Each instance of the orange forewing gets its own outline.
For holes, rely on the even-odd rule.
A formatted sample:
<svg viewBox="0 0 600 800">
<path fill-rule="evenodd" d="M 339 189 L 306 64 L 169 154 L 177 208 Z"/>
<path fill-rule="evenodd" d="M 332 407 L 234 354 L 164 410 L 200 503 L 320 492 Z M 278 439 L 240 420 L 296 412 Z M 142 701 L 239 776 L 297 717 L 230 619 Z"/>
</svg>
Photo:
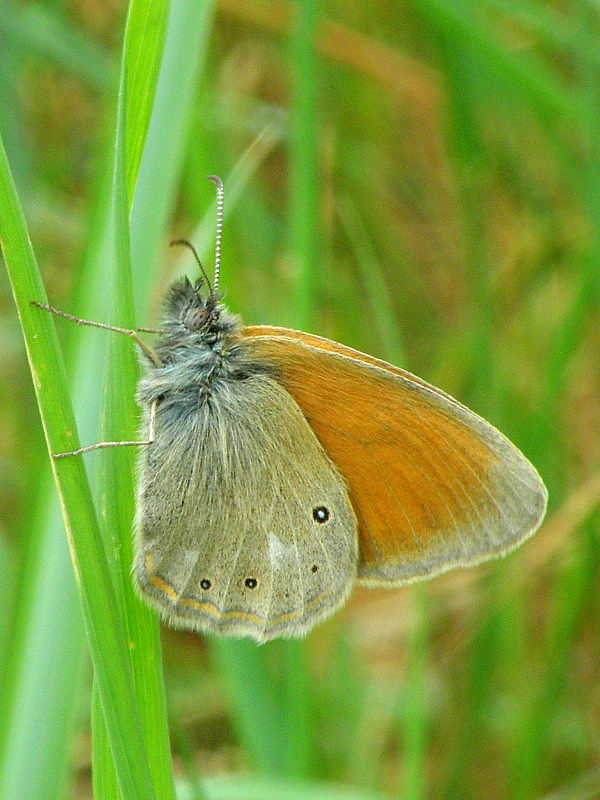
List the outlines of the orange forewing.
<svg viewBox="0 0 600 800">
<path fill-rule="evenodd" d="M 388 362 L 326 338 L 292 329 L 274 326 L 246 326 L 242 332 L 244 337 L 271 337 L 293 339 L 320 350 L 324 350 L 346 356 L 350 358 L 382 369 L 386 371 L 409 379 L 413 382 L 431 389 L 437 393 L 443 395 L 456 402 L 451 396 L 409 372 Z"/>
<path fill-rule="evenodd" d="M 296 331 L 264 326 L 243 329 L 244 343 L 255 357 L 272 364 L 281 383 L 296 400 L 319 440 L 346 480 L 358 522 L 361 553 L 359 577 L 372 582 L 403 582 L 445 570 L 453 566 L 472 564 L 512 548 L 536 528 L 545 508 L 545 491 L 533 467 L 499 432 L 448 395 L 399 368 L 329 340 Z"/>
</svg>

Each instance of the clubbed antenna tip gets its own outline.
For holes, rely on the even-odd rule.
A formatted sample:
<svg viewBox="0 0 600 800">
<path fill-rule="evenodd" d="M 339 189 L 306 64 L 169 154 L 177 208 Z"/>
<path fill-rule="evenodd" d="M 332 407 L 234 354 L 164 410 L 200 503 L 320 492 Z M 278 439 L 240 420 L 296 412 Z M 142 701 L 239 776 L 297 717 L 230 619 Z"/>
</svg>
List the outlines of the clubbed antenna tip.
<svg viewBox="0 0 600 800">
<path fill-rule="evenodd" d="M 221 243 L 221 237 L 223 222 L 223 212 L 224 204 L 223 200 L 224 194 L 223 181 L 217 176 L 212 175 L 207 178 L 216 186 L 217 194 L 216 229 L 215 250 L 214 285 L 214 294 L 218 289 L 220 273 Z"/>
</svg>

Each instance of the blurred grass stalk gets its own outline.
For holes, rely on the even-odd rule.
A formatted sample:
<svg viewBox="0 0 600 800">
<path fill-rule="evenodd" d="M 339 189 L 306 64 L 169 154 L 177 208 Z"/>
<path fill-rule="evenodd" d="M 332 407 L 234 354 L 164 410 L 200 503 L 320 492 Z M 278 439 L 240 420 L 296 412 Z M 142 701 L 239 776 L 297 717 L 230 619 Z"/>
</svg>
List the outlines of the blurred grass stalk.
<svg viewBox="0 0 600 800">
<path fill-rule="evenodd" d="M 321 239 L 321 198 L 319 190 L 319 102 L 321 98 L 318 54 L 316 40 L 321 10 L 321 0 L 305 0 L 296 5 L 291 31 L 290 53 L 291 89 L 290 106 L 289 181 L 289 228 L 292 262 L 297 269 L 296 324 L 299 329 L 313 331 L 322 260 L 318 257 Z M 284 715 L 286 755 L 286 773 L 292 777 L 307 777 L 314 772 L 318 732 L 312 715 L 310 683 L 306 644 L 307 639 L 285 641 L 285 664 L 287 672 L 284 690 L 285 704 Z"/>
</svg>

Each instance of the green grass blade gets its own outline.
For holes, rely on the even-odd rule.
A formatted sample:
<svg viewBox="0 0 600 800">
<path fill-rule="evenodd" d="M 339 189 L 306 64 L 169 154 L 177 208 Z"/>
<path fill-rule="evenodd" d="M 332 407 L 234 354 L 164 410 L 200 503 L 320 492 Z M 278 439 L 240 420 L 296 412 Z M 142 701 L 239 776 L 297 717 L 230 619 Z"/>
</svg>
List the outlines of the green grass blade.
<svg viewBox="0 0 600 800">
<path fill-rule="evenodd" d="M 258 648 L 253 642 L 245 640 L 236 641 L 210 638 L 211 650 L 216 663 L 227 681 L 226 688 L 233 701 L 233 722 L 239 737 L 248 753 L 255 768 L 267 774 L 284 774 L 286 766 L 286 755 L 281 745 L 284 736 L 283 709 L 270 677 L 267 665 L 269 654 L 275 648 L 271 642 Z"/>
<path fill-rule="evenodd" d="M 371 309 L 375 328 L 381 345 L 382 357 L 395 365 L 406 367 L 407 362 L 402 333 L 381 266 L 380 262 L 369 238 L 360 214 L 349 198 L 339 198 L 337 211 L 345 233 L 353 252 Z"/>
<path fill-rule="evenodd" d="M 249 182 L 263 163 L 281 141 L 283 137 L 283 131 L 276 125 L 267 125 L 240 157 L 224 181 L 225 202 L 224 209 L 224 218 L 227 220 Z M 202 260 L 208 256 L 215 233 L 215 214 L 216 204 L 214 200 L 197 226 L 191 239 L 196 243 L 196 248 Z M 184 250 L 179 260 L 176 274 L 192 274 L 196 268 L 194 260 L 188 252 Z M 231 285 L 233 278 L 229 285 L 228 290 L 233 291 L 236 287 Z"/>
<path fill-rule="evenodd" d="M 11 546 L 6 537 L 2 534 L 0 538 L 0 602 L 6 610 L 6 614 L 0 619 L 0 653 L 7 653 L 8 649 L 9 637 L 12 633 L 13 627 L 15 599 L 17 595 L 16 590 L 17 578 L 16 559 Z M 5 685 L 7 662 L 5 658 L 0 665 L 0 693 L 6 698 Z"/>
<path fill-rule="evenodd" d="M 598 560 L 600 551 L 597 534 L 598 526 L 598 514 L 594 514 L 582 527 L 581 545 L 574 561 L 556 583 L 555 604 L 548 629 L 544 675 L 525 706 L 517 724 L 515 743 L 509 764 L 509 800 L 531 800 L 537 796 L 539 787 L 543 780 L 545 767 L 544 752 L 554 719 L 555 710 L 565 686 L 569 684 L 574 642 L 586 610 L 596 601 L 598 581 Z"/>
<path fill-rule="evenodd" d="M 7 40 L 2 44 L 2 58 L 0 64 L 0 130 L 2 134 L 6 151 L 9 157 L 16 186 L 26 206 L 28 201 L 30 188 L 33 182 L 31 157 L 32 153 L 25 131 L 25 121 L 18 102 L 19 93 L 16 84 L 16 79 L 20 62 L 18 46 Z M 0 0 L 0 20 L 4 20 L 10 17 L 13 7 L 10 0 Z"/>
<path fill-rule="evenodd" d="M 0 715 L 0 799 L 7 800 L 17 797 L 27 800 L 53 800 L 64 787 L 67 775 L 67 759 L 83 662 L 84 634 L 80 605 L 75 586 L 62 519 L 48 471 L 41 478 L 34 509 L 26 521 L 27 530 L 35 533 L 23 555 L 20 578 L 14 596 L 15 614 L 9 634 L 8 650 L 4 649 Z"/>
<path fill-rule="evenodd" d="M 126 183 L 130 200 L 133 196 L 134 190 L 145 141 L 162 56 L 168 16 L 169 4 L 168 0 L 147 0 L 143 2 L 132 2 L 129 9 L 127 24 L 125 50 L 125 65 L 128 91 Z"/>
<path fill-rule="evenodd" d="M 105 531 L 105 544 L 124 628 L 130 643 L 130 659 L 134 675 L 139 652 L 143 644 L 149 646 L 149 657 L 154 663 L 154 653 L 158 647 L 156 631 L 154 637 L 134 635 L 132 618 L 146 610 L 132 608 L 129 572 L 131 561 L 131 525 L 133 517 L 133 478 L 135 454 L 128 448 L 114 448 L 97 455 L 101 460 L 102 523 Z M 128 328 L 136 327 L 133 317 L 131 278 L 129 267 L 128 210 L 125 182 L 125 140 L 126 80 L 123 68 L 119 95 L 112 183 L 106 219 L 105 247 L 112 270 L 113 324 Z M 105 385 L 102 436 L 103 441 L 133 440 L 132 422 L 135 418 L 132 404 L 136 373 L 135 359 L 130 342 L 117 334 L 110 336 L 107 343 L 108 354 Z M 103 740 L 110 737 L 109 720 L 105 718 L 106 732 L 96 715 L 93 735 L 101 741 L 94 743 L 94 755 L 99 761 L 93 761 L 93 771 L 104 788 L 120 783 L 114 751 Z M 141 695 L 140 684 L 136 681 L 137 706 L 139 710 L 141 736 L 148 704 Z M 101 787 L 94 778 L 97 797 L 110 797 L 110 793 L 100 795 Z M 153 762 L 147 758 L 148 770 Z M 111 775 L 112 764 L 117 774 Z M 147 734 L 144 743 L 148 747 Z"/>
<path fill-rule="evenodd" d="M 122 798 L 113 764 L 104 718 L 97 688 L 95 682 L 92 688 L 91 717 L 92 749 L 92 761 L 93 769 L 92 774 L 93 796 L 98 800 L 109 798 L 116 800 Z"/>
<path fill-rule="evenodd" d="M 292 27 L 291 53 L 292 86 L 290 144 L 290 193 L 289 226 L 292 258 L 298 269 L 296 297 L 296 324 L 301 330 L 314 330 L 315 307 L 318 285 L 320 226 L 317 151 L 318 57 L 315 39 L 320 13 L 320 0 L 308 0 L 297 5 Z M 283 744 L 286 752 L 286 774 L 301 778 L 311 773 L 315 756 L 314 732 L 311 721 L 308 663 L 306 655 L 306 640 L 285 641 L 285 706 L 283 718 L 285 727 Z"/>
<path fill-rule="evenodd" d="M 292 31 L 291 52 L 292 86 L 290 134 L 290 183 L 289 224 L 291 252 L 297 269 L 296 318 L 298 326 L 305 330 L 313 330 L 319 265 L 320 226 L 317 151 L 317 115 L 318 57 L 315 44 L 315 37 L 319 18 L 320 0 L 308 0 L 297 5 Z"/>
<path fill-rule="evenodd" d="M 192 118 L 197 102 L 197 88 L 206 60 L 215 7 L 214 0 L 191 2 L 187 0 L 172 0 L 165 43 L 165 51 L 156 89 L 156 94 L 132 204 L 130 229 L 132 265 L 138 310 L 147 311 L 145 299 L 149 296 L 152 280 L 163 252 L 163 239 L 167 219 L 172 210 L 179 181 Z M 192 43 L 189 31 L 194 31 L 197 38 Z"/>
<path fill-rule="evenodd" d="M 411 599 L 411 631 L 409 660 L 405 684 L 402 691 L 399 713 L 403 753 L 402 760 L 402 800 L 423 800 L 428 796 L 426 780 L 427 772 L 427 745 L 429 732 L 428 727 L 427 696 L 429 685 L 428 656 L 428 646 L 429 625 L 427 609 L 427 588 L 422 586 L 413 587 Z"/>
<path fill-rule="evenodd" d="M 281 779 L 271 779 L 252 777 L 230 777 L 213 779 L 206 782 L 208 800 L 277 800 L 391 800 L 390 796 L 357 787 L 334 784 L 319 783 L 314 781 L 304 783 Z M 178 800 L 193 800 L 192 793 L 182 786 L 178 793 Z"/>
<path fill-rule="evenodd" d="M 148 800 L 153 794 L 143 748 L 132 689 L 126 642 L 119 624 L 117 607 L 82 459 L 68 458 L 51 462 L 61 500 L 73 560 L 78 577 L 86 628 L 104 711 L 111 734 L 111 744 L 124 794 L 128 797 Z M 68 386 L 52 320 L 48 314 L 30 305 L 33 298 L 45 303 L 45 295 L 10 172 L 3 145 L 0 145 L 0 238 L 26 344 L 29 361 L 49 451 L 55 453 L 71 450 L 79 445 L 73 414 L 68 399 Z"/>
<path fill-rule="evenodd" d="M 160 645 L 157 617 L 136 597 L 131 578 L 131 565 L 133 560 L 132 529 L 135 501 L 134 477 L 136 453 L 134 448 L 117 448 L 102 452 L 103 523 L 106 529 L 106 544 L 130 642 L 129 650 L 148 761 L 157 797 L 168 798 L 174 795 Z M 130 262 L 128 197 L 132 196 L 143 142 L 148 126 L 162 49 L 164 21 L 169 5 L 165 2 L 156 2 L 151 5 L 133 2 L 131 6 L 126 29 L 121 84 L 118 104 L 114 163 L 110 202 L 107 208 L 105 243 L 112 269 L 113 323 L 124 328 L 136 328 Z M 137 359 L 130 341 L 125 337 L 113 334 L 108 341 L 107 377 L 105 390 L 103 439 L 110 441 L 135 440 L 137 436 L 137 414 L 134 397 L 138 374 Z M 105 760 L 108 750 L 100 745 L 96 751 L 102 760 L 98 765 L 99 772 L 106 777 L 111 770 Z M 96 735 L 102 737 L 102 725 L 96 725 Z M 150 81 L 146 73 L 152 68 Z"/>
<path fill-rule="evenodd" d="M 64 784 L 70 752 L 68 743 L 72 733 L 72 717 L 79 687 L 79 678 L 86 651 L 82 617 L 58 497 L 52 482 L 49 462 L 45 474 L 35 479 L 31 499 L 32 510 L 25 519 L 25 530 L 34 532 L 22 560 L 22 578 L 18 591 L 12 643 L 6 661 L 9 677 L 9 684 L 3 687 L 3 702 L 0 707 L 0 797 L 40 800 L 54 800 Z M 87 442 L 97 441 L 99 404 L 97 386 L 97 364 L 101 362 L 104 350 L 98 337 L 87 337 L 85 351 L 80 347 L 68 349 L 72 366 L 69 384 L 76 402 L 78 426 Z M 80 266 L 81 288 L 77 310 L 82 317 L 102 319 L 106 284 L 103 272 L 103 256 L 98 239 L 97 225 L 92 224 L 85 255 Z"/>
</svg>

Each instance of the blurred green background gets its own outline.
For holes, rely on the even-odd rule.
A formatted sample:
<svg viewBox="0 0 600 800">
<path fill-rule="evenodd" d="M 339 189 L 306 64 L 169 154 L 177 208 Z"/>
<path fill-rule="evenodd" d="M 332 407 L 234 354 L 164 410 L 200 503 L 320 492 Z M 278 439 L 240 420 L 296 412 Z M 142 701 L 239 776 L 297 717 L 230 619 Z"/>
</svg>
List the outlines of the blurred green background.
<svg viewBox="0 0 600 800">
<path fill-rule="evenodd" d="M 452 394 L 499 426 L 537 466 L 550 489 L 550 516 L 535 538 L 504 561 L 399 590 L 356 590 L 347 607 L 299 644 L 224 642 L 163 629 L 164 668 L 175 772 L 181 797 L 442 798 L 446 800 L 600 798 L 600 667 L 598 570 L 600 479 L 600 12 L 594 2 L 529 2 L 525 0 L 355 0 L 294 3 L 277 0 L 172 0 L 156 101 L 131 212 L 131 247 L 138 325 L 156 325 L 164 287 L 183 269 L 195 275 L 191 262 L 166 246 L 172 237 L 192 237 L 211 265 L 214 190 L 205 176 L 217 173 L 227 181 L 222 278 L 227 303 L 248 322 L 302 327 L 400 364 Z M 0 799 L 90 798 L 90 717 L 91 673 L 70 563 L 9 282 L 0 272 L 1 329 L 0 558 Z M 113 120 L 126 5 L 118 0 L 81 0 L 16 3 L 0 0 L 0 128 L 49 297 L 64 310 L 106 321 L 99 243 L 113 141 Z M 104 373 L 104 333 L 57 323 L 74 385 L 88 385 L 88 399 L 76 408 L 84 444 L 96 440 Z M 236 787 L 203 780 L 236 775 Z M 288 779 L 303 786 L 293 794 Z"/>
</svg>

